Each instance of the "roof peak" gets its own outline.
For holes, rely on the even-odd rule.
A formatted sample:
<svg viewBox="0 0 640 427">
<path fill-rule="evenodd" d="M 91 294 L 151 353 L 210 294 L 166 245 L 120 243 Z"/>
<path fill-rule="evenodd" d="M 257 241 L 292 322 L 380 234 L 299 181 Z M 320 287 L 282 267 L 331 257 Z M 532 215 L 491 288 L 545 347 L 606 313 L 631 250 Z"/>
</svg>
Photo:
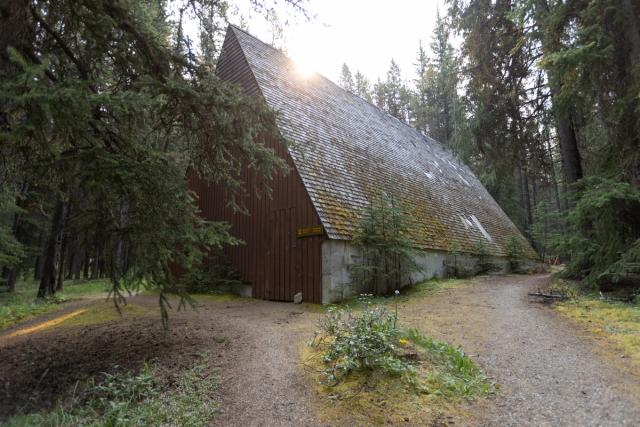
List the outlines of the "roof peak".
<svg viewBox="0 0 640 427">
<path fill-rule="evenodd" d="M 473 252 L 479 241 L 488 244 L 495 255 L 507 255 L 506 243 L 510 236 L 521 234 L 471 171 L 450 150 L 362 98 L 343 89 L 317 72 L 306 80 L 296 73 L 294 62 L 283 53 L 236 26 L 229 26 L 228 54 L 223 56 L 228 61 L 224 69 L 228 78 L 241 83 L 253 79 L 257 90 L 277 115 L 278 128 L 284 139 L 295 142 L 286 149 L 329 238 L 349 241 L 357 230 L 359 217 L 379 189 L 391 189 L 414 214 L 417 224 L 411 239 L 416 247 L 449 252 L 454 244 L 461 252 Z"/>
<path fill-rule="evenodd" d="M 407 123 L 392 115 L 374 103 L 360 96 L 341 87 L 341 86 L 322 74 L 316 71 L 311 72 L 345 93 L 356 98 L 361 101 L 375 108 L 381 112 L 398 121 L 402 125 L 406 126 L 422 136 L 423 138 L 428 139 L 441 145 L 441 143 L 428 136 L 423 134 L 411 126 Z M 287 55 L 281 50 L 262 40 L 258 37 L 234 24 L 229 23 L 228 28 L 241 32 L 277 53 L 281 55 L 288 60 L 296 64 L 296 61 Z"/>
</svg>

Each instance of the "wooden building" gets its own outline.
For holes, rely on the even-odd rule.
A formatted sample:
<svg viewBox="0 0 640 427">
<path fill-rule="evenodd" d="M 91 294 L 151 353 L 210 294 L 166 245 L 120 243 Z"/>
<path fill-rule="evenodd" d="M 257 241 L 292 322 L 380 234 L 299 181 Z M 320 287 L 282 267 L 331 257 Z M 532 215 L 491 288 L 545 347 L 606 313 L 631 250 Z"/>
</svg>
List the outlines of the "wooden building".
<svg viewBox="0 0 640 427">
<path fill-rule="evenodd" d="M 506 261 L 508 238 L 522 235 L 466 165 L 436 142 L 359 97 L 345 91 L 321 75 L 301 73 L 294 62 L 277 50 L 238 28 L 229 26 L 217 68 L 218 77 L 237 83 L 249 94 L 263 97 L 271 108 L 278 112 L 278 128 L 290 145 L 266 141 L 290 165 L 291 173 L 274 179 L 272 198 L 251 198 L 247 200 L 248 215 L 234 214 L 224 207 L 221 190 L 193 179 L 191 185 L 199 196 L 199 206 L 206 219 L 229 221 L 232 225 L 232 233 L 247 244 L 226 249 L 226 256 L 251 288 L 253 297 L 290 302 L 300 292 L 306 301 L 328 303 L 357 292 L 350 284 L 349 266 L 358 253 L 350 242 L 363 208 L 380 189 L 393 191 L 411 211 L 420 226 L 413 239 L 423 271 L 417 279 L 444 275 L 450 252 L 462 253 L 468 263 L 475 263 L 474 253 L 481 244 L 496 260 Z M 242 171 L 250 191 L 252 183 L 247 171 Z"/>
</svg>

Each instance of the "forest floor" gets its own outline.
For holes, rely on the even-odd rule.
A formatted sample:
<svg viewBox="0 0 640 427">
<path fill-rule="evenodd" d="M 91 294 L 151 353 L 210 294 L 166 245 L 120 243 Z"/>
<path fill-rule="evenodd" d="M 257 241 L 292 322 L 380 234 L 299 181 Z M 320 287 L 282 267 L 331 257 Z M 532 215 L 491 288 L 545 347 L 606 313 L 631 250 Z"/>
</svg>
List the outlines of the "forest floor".
<svg viewBox="0 0 640 427">
<path fill-rule="evenodd" d="M 301 354 L 305 341 L 311 338 L 323 311 L 321 307 L 308 304 L 297 305 L 223 296 L 198 297 L 199 309 L 170 313 L 171 331 L 163 332 L 155 297 L 147 296 L 132 297 L 121 319 L 107 302 L 93 300 L 75 301 L 58 310 L 0 331 L 0 422 L 9 415 L 49 409 L 89 379 L 118 366 L 137 370 L 145 361 L 154 360 L 176 378 L 205 352 L 212 355 L 207 367 L 218 377 L 218 386 L 210 391 L 219 408 L 212 425 L 264 426 L 281 425 L 355 425 L 346 412 L 341 420 L 327 421 L 321 412 L 333 401 L 318 395 L 301 362 Z M 497 395 L 464 405 L 464 416 L 438 419 L 439 425 L 637 425 L 640 421 L 640 377 L 627 366 L 624 359 L 580 325 L 569 322 L 547 306 L 530 302 L 526 293 L 545 286 L 550 277 L 546 276 L 479 277 L 454 286 L 444 286 L 436 293 L 421 293 L 398 299 L 400 322 L 447 342 L 461 346 L 500 387 Z"/>
<path fill-rule="evenodd" d="M 67 280 L 63 290 L 57 292 L 55 298 L 51 298 L 43 301 L 38 301 L 36 297 L 38 289 L 38 282 L 30 280 L 28 281 L 20 281 L 14 292 L 0 292 L 0 329 L 6 328 L 21 321 L 40 315 L 60 309 L 62 305 L 73 300 L 105 297 L 110 289 L 110 283 L 106 280 Z"/>
</svg>

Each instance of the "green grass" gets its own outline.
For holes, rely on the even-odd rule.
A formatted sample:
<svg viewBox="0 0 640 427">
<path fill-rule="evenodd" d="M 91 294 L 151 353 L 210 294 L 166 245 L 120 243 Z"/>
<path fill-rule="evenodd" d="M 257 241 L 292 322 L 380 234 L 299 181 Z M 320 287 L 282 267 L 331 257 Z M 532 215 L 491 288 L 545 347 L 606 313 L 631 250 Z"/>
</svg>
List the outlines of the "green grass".
<svg viewBox="0 0 640 427">
<path fill-rule="evenodd" d="M 38 286 L 38 283 L 34 281 L 26 281 L 17 283 L 15 293 L 10 293 L 4 292 L 0 293 L 0 329 L 6 328 L 20 321 L 42 314 L 53 311 L 60 307 L 60 303 L 75 299 L 103 294 L 110 288 L 110 283 L 106 280 L 83 281 L 66 281 L 63 291 L 57 293 L 55 297 L 40 301 L 36 298 Z"/>
<path fill-rule="evenodd" d="M 208 362 L 211 357 L 209 353 L 202 353 L 198 362 L 185 372 L 181 372 L 176 382 L 167 387 L 163 382 L 163 371 L 157 366 L 146 363 L 139 372 L 115 371 L 115 373 L 107 373 L 85 384 L 80 391 L 75 390 L 70 404 L 57 406 L 50 412 L 15 416 L 6 423 L 7 427 L 19 427 L 42 426 L 46 427 L 69 426 L 102 426 L 106 427 L 129 426 L 150 426 L 154 425 L 173 426 L 206 426 L 215 414 L 218 407 L 211 394 L 218 386 L 217 377 L 212 373 Z"/>
<path fill-rule="evenodd" d="M 426 425 L 439 424 L 432 416 L 438 413 L 454 414 L 458 418 L 463 411 L 459 403 L 495 393 L 498 386 L 490 382 L 470 358 L 460 349 L 422 334 L 416 329 L 403 328 L 396 324 L 395 314 L 381 309 L 380 298 L 368 299 L 359 303 L 365 305 L 361 310 L 348 308 L 344 310 L 337 309 L 328 313 L 320 323 L 321 329 L 307 347 L 302 350 L 303 365 L 315 380 L 317 392 L 331 401 L 320 412 L 320 417 L 329 424 L 337 423 L 341 420 L 354 418 L 358 425 L 377 425 L 400 424 Z M 412 291 L 416 294 L 431 294 L 458 283 L 452 281 L 439 281 L 426 284 Z M 411 298 L 410 294 L 401 298 Z"/>
<path fill-rule="evenodd" d="M 558 280 L 550 288 L 557 292 L 569 296 L 569 300 L 555 304 L 554 308 L 564 316 L 581 325 L 600 338 L 605 339 L 611 349 L 615 349 L 616 353 L 624 356 L 636 370 L 640 371 L 640 305 L 636 296 L 636 303 L 628 303 L 603 299 L 600 294 L 577 283 L 564 280 Z"/>
<path fill-rule="evenodd" d="M 403 336 L 418 349 L 421 357 L 429 368 L 418 378 L 418 383 L 422 382 L 424 386 L 420 389 L 426 393 L 455 399 L 463 397 L 470 398 L 494 393 L 496 386 L 488 382 L 485 376 L 470 358 L 460 349 L 422 334 L 415 329 L 403 330 Z"/>
<path fill-rule="evenodd" d="M 377 370 L 355 370 L 335 385 L 328 385 L 322 381 L 322 373 L 326 366 L 323 360 L 323 352 L 317 348 L 306 346 L 300 351 L 304 366 L 314 380 L 316 392 L 325 398 L 318 412 L 319 418 L 329 424 L 339 424 L 341 420 L 352 419 L 356 425 L 440 425 L 433 419 L 434 414 L 447 414 L 461 419 L 461 423 L 465 424 L 464 418 L 469 416 L 461 403 L 493 394 L 498 389 L 497 385 L 491 383 L 469 357 L 459 349 L 421 334 L 414 330 L 403 330 L 403 337 L 397 345 L 418 353 L 418 359 L 415 363 L 410 382 L 404 377 Z"/>
<path fill-rule="evenodd" d="M 374 304 L 386 305 L 400 303 L 404 303 L 421 298 L 425 298 L 439 294 L 447 290 L 468 284 L 470 279 L 440 278 L 432 278 L 400 289 L 398 295 L 378 296 L 368 297 L 366 300 Z M 360 297 L 353 297 L 347 299 L 341 303 L 334 304 L 341 307 L 358 309 L 362 307 L 362 302 Z M 326 309 L 333 305 L 322 306 Z"/>
</svg>

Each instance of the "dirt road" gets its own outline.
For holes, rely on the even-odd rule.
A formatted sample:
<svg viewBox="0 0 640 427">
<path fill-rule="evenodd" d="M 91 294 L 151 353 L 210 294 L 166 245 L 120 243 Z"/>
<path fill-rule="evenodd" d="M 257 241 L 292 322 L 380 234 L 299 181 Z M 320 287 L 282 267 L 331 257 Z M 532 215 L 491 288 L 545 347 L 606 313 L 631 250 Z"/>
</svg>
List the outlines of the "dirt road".
<svg viewBox="0 0 640 427">
<path fill-rule="evenodd" d="M 404 320 L 442 339 L 462 346 L 501 387 L 493 409 L 484 414 L 479 414 L 478 425 L 616 426 L 640 425 L 640 378 L 626 375 L 595 350 L 595 342 L 579 335 L 583 334 L 547 307 L 528 301 L 527 293 L 545 285 L 548 276 L 477 277 L 472 284 L 429 299 L 426 303 L 412 301 L 403 308 Z"/>
<path fill-rule="evenodd" d="M 204 351 L 213 353 L 220 384 L 215 397 L 220 403 L 220 412 L 213 423 L 220 426 L 311 426 L 322 425 L 315 415 L 320 401 L 299 362 L 299 347 L 312 336 L 320 313 L 317 307 L 243 299 L 222 300 L 204 298 L 198 311 L 171 313 L 172 332 L 164 334 L 155 315 L 72 328 L 57 327 L 19 336 L 7 337 L 21 326 L 0 333 L 0 402 L 0 414 L 51 407 L 56 398 L 78 381 L 106 370 L 111 364 L 138 365 L 144 360 L 154 358 L 169 366 L 188 366 L 191 355 Z M 594 342 L 546 307 L 528 302 L 526 293 L 544 285 L 547 276 L 507 276 L 473 278 L 470 284 L 431 297 L 411 299 L 399 307 L 401 321 L 436 337 L 461 346 L 502 388 L 489 404 L 478 405 L 474 425 L 542 425 L 609 426 L 640 425 L 640 378 L 627 375 L 597 351 Z M 135 297 L 133 303 L 153 308 L 156 300 L 148 297 Z"/>
</svg>

